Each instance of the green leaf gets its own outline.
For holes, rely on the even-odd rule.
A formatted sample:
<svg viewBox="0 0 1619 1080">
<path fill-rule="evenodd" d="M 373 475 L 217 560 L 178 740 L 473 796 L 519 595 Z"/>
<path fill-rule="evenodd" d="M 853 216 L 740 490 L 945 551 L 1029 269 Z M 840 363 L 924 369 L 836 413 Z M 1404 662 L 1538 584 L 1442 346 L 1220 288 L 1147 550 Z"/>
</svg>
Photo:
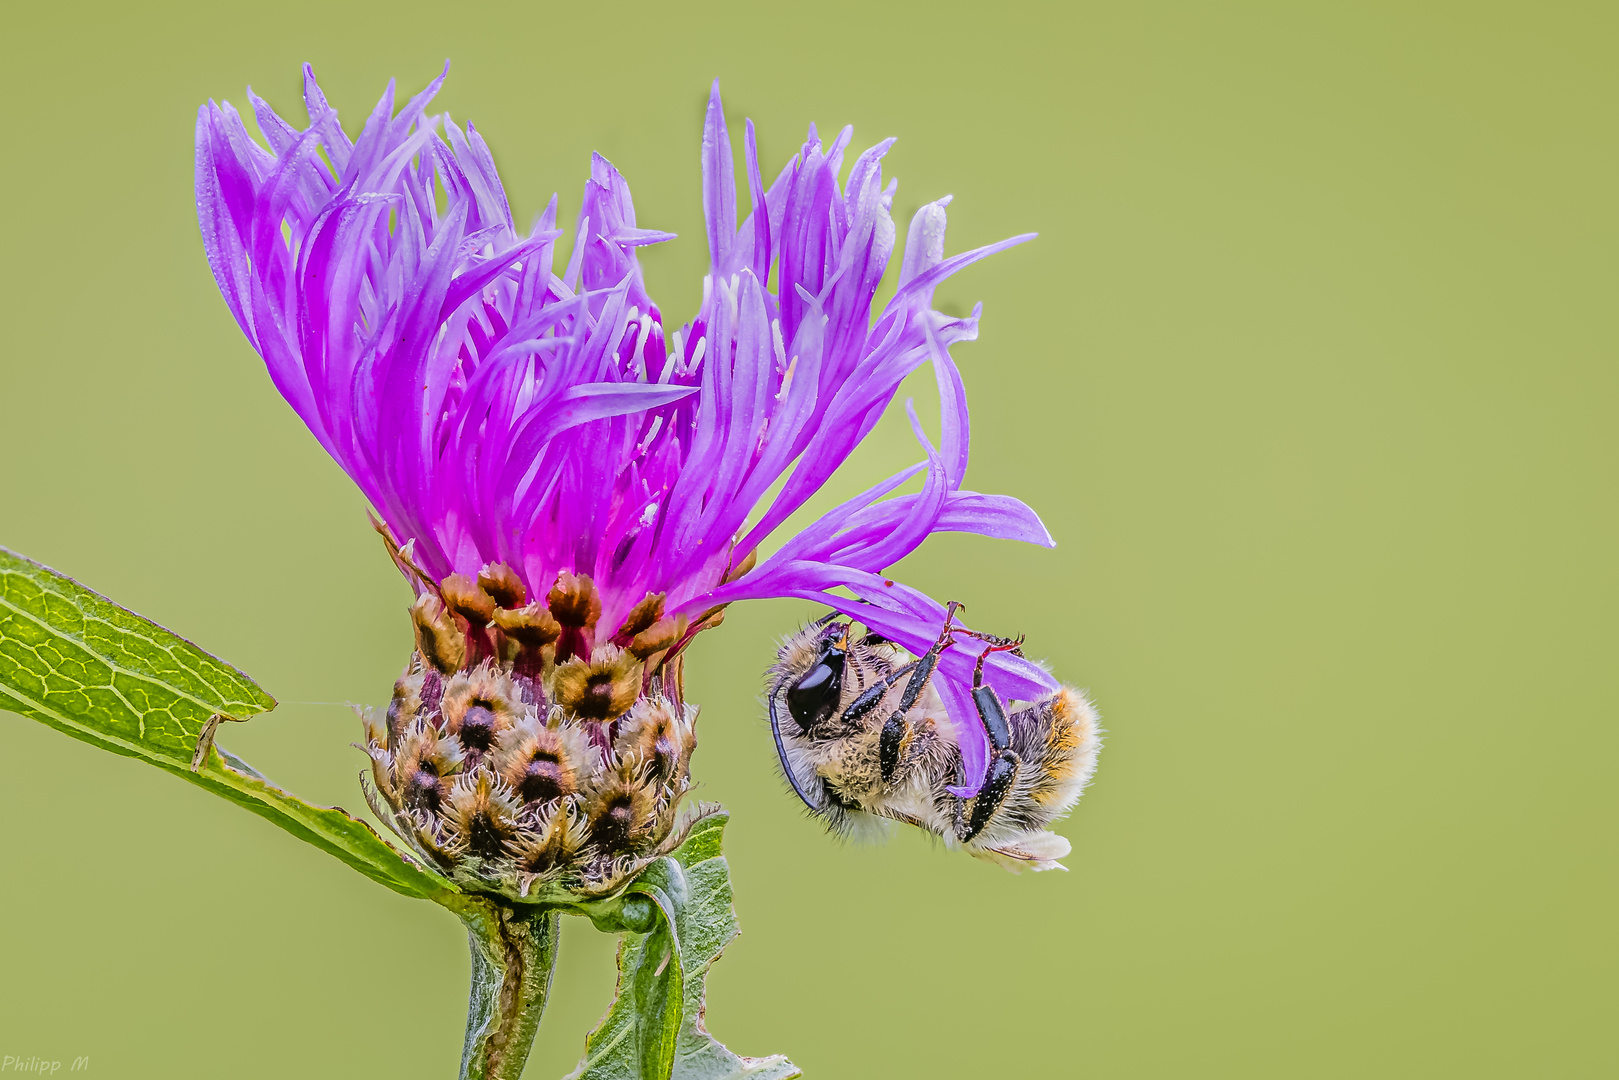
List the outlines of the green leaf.
<svg viewBox="0 0 1619 1080">
<path fill-rule="evenodd" d="M 635 898 L 644 896 L 656 906 L 656 925 L 645 933 L 627 932 L 620 946 L 618 992 L 602 1023 L 587 1037 L 585 1058 L 567 1080 L 721 1080 L 748 1077 L 757 1080 L 789 1080 L 802 1072 L 782 1055 L 760 1058 L 739 1057 L 713 1038 L 704 1027 L 705 981 L 709 969 L 738 932 L 726 860 L 721 853 L 722 831 L 728 815 L 716 813 L 699 821 L 673 855 L 653 863 L 627 890 L 621 922 L 632 924 L 640 921 Z"/>
<path fill-rule="evenodd" d="M 315 807 L 274 786 L 247 765 L 213 746 L 214 728 L 222 721 L 241 721 L 274 708 L 276 702 L 244 674 L 183 639 L 48 568 L 0 546 L 0 708 L 30 717 L 73 737 L 118 754 L 139 758 L 244 806 L 386 886 L 409 896 L 435 899 L 457 890 L 450 882 L 408 860 L 366 825 L 339 808 Z"/>
</svg>

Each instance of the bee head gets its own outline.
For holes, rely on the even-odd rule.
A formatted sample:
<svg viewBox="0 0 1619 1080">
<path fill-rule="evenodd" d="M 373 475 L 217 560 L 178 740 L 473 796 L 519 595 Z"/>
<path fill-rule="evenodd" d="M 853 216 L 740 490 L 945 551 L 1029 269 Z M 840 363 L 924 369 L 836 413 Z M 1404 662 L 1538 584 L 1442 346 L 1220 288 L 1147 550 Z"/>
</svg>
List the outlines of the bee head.
<svg viewBox="0 0 1619 1080">
<path fill-rule="evenodd" d="M 806 733 L 813 727 L 830 718 L 840 702 L 842 681 L 847 645 L 848 628 L 846 626 L 839 638 L 823 640 L 817 662 L 808 671 L 787 687 L 786 696 L 789 713 L 802 732 Z"/>
<path fill-rule="evenodd" d="M 850 628 L 848 624 L 827 624 L 836 616 L 835 612 L 806 628 L 806 633 L 783 648 L 783 666 L 777 669 L 779 679 L 771 689 L 769 701 L 770 722 L 784 774 L 797 795 L 813 812 L 824 811 L 824 800 L 818 796 L 821 786 L 789 750 L 788 743 L 796 741 L 833 716 L 840 702 Z M 781 716 L 783 704 L 787 716 Z"/>
</svg>

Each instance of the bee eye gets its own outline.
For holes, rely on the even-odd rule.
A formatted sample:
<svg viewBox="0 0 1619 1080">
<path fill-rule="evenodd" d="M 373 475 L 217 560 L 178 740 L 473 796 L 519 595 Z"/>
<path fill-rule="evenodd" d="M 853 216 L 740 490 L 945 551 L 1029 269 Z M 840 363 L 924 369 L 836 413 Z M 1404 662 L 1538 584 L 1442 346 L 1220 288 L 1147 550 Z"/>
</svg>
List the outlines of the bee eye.
<svg viewBox="0 0 1619 1080">
<path fill-rule="evenodd" d="M 830 715 L 837 705 L 841 691 L 841 678 L 844 658 L 841 651 L 830 655 L 794 684 L 786 693 L 789 712 L 802 730 L 807 732 L 810 728 Z"/>
</svg>

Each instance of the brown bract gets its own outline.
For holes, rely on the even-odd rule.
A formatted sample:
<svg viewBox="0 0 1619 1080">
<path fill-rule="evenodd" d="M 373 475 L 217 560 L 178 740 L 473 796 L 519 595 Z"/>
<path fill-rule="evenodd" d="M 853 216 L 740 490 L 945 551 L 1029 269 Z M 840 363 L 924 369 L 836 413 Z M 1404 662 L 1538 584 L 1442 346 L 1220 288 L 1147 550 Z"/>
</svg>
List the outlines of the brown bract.
<svg viewBox="0 0 1619 1080">
<path fill-rule="evenodd" d="M 535 880 L 542 877 L 556 879 L 564 875 L 575 862 L 589 841 L 585 820 L 573 802 L 559 802 L 536 815 L 532 828 L 525 830 L 513 847 L 513 863 L 519 876 L 520 888 L 525 893 L 531 891 Z"/>
<path fill-rule="evenodd" d="M 592 630 L 601 614 L 601 600 L 592 580 L 588 575 L 578 574 L 562 571 L 548 595 L 547 601 L 551 611 L 558 621 L 566 627 L 574 627 Z"/>
<path fill-rule="evenodd" d="M 440 711 L 443 729 L 456 736 L 469 755 L 480 757 L 491 749 L 502 734 L 512 728 L 524 714 L 525 707 L 514 681 L 490 660 L 472 671 L 458 673 L 445 684 Z"/>
<path fill-rule="evenodd" d="M 468 645 L 465 632 L 456 622 L 439 597 L 430 593 L 423 593 L 412 606 L 411 613 L 415 630 L 417 651 L 428 665 L 444 673 L 456 672 L 465 664 L 468 654 Z"/>
<path fill-rule="evenodd" d="M 502 563 L 492 563 L 483 567 L 478 576 L 478 585 L 491 596 L 499 607 L 510 609 L 522 607 L 527 602 L 527 589 L 517 573 L 510 567 Z"/>
<path fill-rule="evenodd" d="M 453 574 L 441 581 L 440 592 L 446 606 L 467 620 L 472 627 L 480 628 L 491 622 L 496 606 L 495 598 L 465 575 Z"/>
<path fill-rule="evenodd" d="M 639 762 L 659 779 L 665 779 L 686 770 L 695 744 L 695 734 L 683 715 L 666 701 L 642 698 L 621 723 L 614 744 L 615 753 L 623 760 Z"/>
<path fill-rule="evenodd" d="M 642 665 L 633 655 L 611 644 L 596 648 L 589 661 L 577 657 L 557 667 L 554 680 L 554 700 L 569 715 L 586 720 L 605 721 L 614 719 L 628 711 L 640 695 Z"/>
<path fill-rule="evenodd" d="M 662 616 L 665 594 L 661 593 L 649 593 L 645 598 L 631 609 L 618 629 L 613 636 L 612 643 L 622 647 L 628 645 L 633 638 L 656 623 Z"/>
<path fill-rule="evenodd" d="M 634 852 L 643 847 L 652 834 L 656 818 L 657 800 L 638 761 L 620 759 L 594 779 L 582 805 L 586 820 L 586 828 L 592 844 L 604 855 L 616 852 Z"/>
<path fill-rule="evenodd" d="M 459 777 L 451 792 L 448 806 L 442 810 L 449 837 L 444 849 L 452 855 L 475 859 L 482 863 L 500 863 L 508 858 L 518 837 L 517 804 L 511 794 L 494 774 L 485 769 L 476 769 Z"/>
<path fill-rule="evenodd" d="M 378 785 L 386 792 L 392 790 L 405 808 L 432 813 L 439 812 L 456 775 L 461 771 L 465 756 L 455 737 L 442 735 L 440 729 L 428 723 L 418 722 L 409 729 L 402 740 L 387 785 Z"/>
<path fill-rule="evenodd" d="M 589 738 L 580 727 L 559 722 L 554 727 L 541 722 L 537 716 L 529 716 L 505 734 L 496 753 L 495 766 L 501 777 L 524 805 L 545 804 L 579 792 L 585 779 L 596 770 Z"/>
<path fill-rule="evenodd" d="M 557 641 L 563 628 L 544 604 L 536 603 L 512 609 L 496 608 L 493 618 L 494 624 L 509 638 L 522 648 L 536 651 Z"/>
<path fill-rule="evenodd" d="M 670 618 L 662 618 L 637 634 L 628 642 L 628 651 L 639 659 L 646 660 L 671 648 L 685 636 L 688 623 L 687 617 L 682 615 Z"/>
</svg>

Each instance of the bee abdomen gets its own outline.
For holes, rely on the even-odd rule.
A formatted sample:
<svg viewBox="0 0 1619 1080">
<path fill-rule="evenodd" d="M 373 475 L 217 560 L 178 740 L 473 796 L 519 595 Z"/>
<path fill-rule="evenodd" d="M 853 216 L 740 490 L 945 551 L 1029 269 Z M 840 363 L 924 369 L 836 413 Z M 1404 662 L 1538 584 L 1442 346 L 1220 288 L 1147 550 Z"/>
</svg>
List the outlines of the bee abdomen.
<svg viewBox="0 0 1619 1080">
<path fill-rule="evenodd" d="M 1048 697 L 1023 708 L 1009 718 L 1012 747 L 1021 760 L 1016 781 L 998 816 L 1021 828 L 1043 828 L 1073 807 L 1094 770 L 1100 745 L 1100 730 L 1096 711 L 1080 692 L 1065 685 Z"/>
</svg>

